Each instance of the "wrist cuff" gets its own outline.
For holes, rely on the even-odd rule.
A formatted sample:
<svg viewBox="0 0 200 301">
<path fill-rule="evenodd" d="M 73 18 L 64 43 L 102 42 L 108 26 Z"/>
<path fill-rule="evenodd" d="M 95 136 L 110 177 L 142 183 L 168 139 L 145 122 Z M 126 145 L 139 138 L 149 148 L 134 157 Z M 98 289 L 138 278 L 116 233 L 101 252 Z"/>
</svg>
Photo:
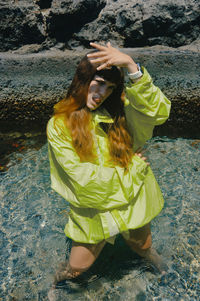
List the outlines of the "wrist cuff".
<svg viewBox="0 0 200 301">
<path fill-rule="evenodd" d="M 138 71 L 134 73 L 128 73 L 128 77 L 132 80 L 135 80 L 141 77 L 143 74 L 141 70 L 140 65 L 141 64 L 137 63 L 138 69 Z"/>
</svg>

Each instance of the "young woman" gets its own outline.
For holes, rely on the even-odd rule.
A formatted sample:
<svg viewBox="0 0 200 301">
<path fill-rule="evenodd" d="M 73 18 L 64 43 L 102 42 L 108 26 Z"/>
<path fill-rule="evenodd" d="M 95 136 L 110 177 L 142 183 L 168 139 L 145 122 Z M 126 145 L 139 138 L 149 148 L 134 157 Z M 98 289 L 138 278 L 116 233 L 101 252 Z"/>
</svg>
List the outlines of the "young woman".
<svg viewBox="0 0 200 301">
<path fill-rule="evenodd" d="M 96 50 L 82 59 L 77 69 L 66 98 L 55 105 L 55 113 L 48 123 L 47 130 L 52 188 L 67 200 L 70 204 L 69 220 L 65 228 L 65 235 L 73 240 L 70 257 L 64 269 L 56 273 L 55 282 L 76 277 L 89 268 L 99 255 L 106 242 L 113 243 L 117 234 L 121 233 L 130 248 L 138 254 L 153 262 L 159 270 L 164 270 L 160 257 L 152 247 L 151 237 L 150 222 L 162 209 L 164 202 L 161 192 L 152 172 L 144 157 L 136 153 L 152 135 L 154 126 L 164 123 L 169 116 L 170 102 L 154 84 L 145 67 L 141 71 L 132 58 L 113 47 L 108 43 L 105 47 L 91 42 L 91 44 Z M 126 69 L 130 78 L 130 84 L 124 89 L 124 79 L 122 67 Z"/>
</svg>

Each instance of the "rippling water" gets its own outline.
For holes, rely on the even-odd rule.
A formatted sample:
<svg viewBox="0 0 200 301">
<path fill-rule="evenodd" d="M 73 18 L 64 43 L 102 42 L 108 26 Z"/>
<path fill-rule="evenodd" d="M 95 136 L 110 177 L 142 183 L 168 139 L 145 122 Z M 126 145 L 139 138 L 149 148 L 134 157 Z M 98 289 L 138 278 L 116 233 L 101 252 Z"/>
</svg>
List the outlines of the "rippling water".
<svg viewBox="0 0 200 301">
<path fill-rule="evenodd" d="M 54 273 L 60 261 L 64 261 L 67 247 L 63 229 L 68 218 L 68 203 L 50 189 L 49 168 L 46 144 L 39 148 L 31 147 L 22 151 L 9 154 L 5 162 L 6 168 L 1 167 L 0 179 L 1 183 L 0 197 L 1 201 L 0 226 L 0 296 L 1 300 L 93 300 L 118 300 L 122 301 L 127 300 L 200 300 L 200 198 L 200 158 L 199 154 L 200 146 L 200 140 L 159 138 L 155 137 L 147 144 L 146 153 L 162 190 L 165 200 L 165 208 L 161 213 L 152 223 L 153 244 L 169 266 L 169 273 L 163 276 L 156 274 L 151 265 L 130 251 L 119 235 L 114 246 L 107 244 L 90 272 L 88 278 L 77 286 L 53 291 L 50 290 Z"/>
</svg>

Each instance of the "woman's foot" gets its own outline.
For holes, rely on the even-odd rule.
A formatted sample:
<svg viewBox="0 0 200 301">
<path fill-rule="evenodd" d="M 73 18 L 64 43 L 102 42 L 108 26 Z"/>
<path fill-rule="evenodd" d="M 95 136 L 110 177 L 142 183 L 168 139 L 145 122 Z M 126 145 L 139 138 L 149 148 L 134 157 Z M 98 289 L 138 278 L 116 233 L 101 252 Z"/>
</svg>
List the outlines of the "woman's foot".
<svg viewBox="0 0 200 301">
<path fill-rule="evenodd" d="M 168 268 L 167 264 L 163 261 L 162 257 L 158 254 L 156 250 L 152 248 L 148 248 L 150 249 L 145 250 L 144 254 L 141 254 L 142 256 L 143 257 L 151 262 L 158 271 L 160 273 L 163 275 L 167 274 Z"/>
<path fill-rule="evenodd" d="M 53 284 L 56 285 L 60 282 L 67 280 L 71 280 L 79 276 L 80 274 L 80 272 L 76 271 L 72 271 L 68 262 L 62 262 L 59 266 L 59 267 L 54 276 L 54 279 Z"/>
</svg>

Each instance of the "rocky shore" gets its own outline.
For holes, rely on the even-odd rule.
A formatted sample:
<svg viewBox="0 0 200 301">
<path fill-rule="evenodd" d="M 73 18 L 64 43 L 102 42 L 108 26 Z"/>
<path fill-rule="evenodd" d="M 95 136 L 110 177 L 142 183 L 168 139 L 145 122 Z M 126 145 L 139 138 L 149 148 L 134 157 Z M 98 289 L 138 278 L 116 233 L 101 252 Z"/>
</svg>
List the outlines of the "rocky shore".
<svg viewBox="0 0 200 301">
<path fill-rule="evenodd" d="M 176 0 L 175 2 L 170 0 L 151 0 L 149 1 L 137 0 L 36 0 L 0 0 L 0 51 L 36 52 L 56 47 L 60 49 L 67 49 L 88 48 L 90 40 L 95 40 L 100 42 L 109 40 L 113 43 L 121 47 L 127 48 L 161 45 L 173 47 L 179 47 L 184 45 L 188 45 L 200 38 L 200 2 L 195 0 Z"/>
<path fill-rule="evenodd" d="M 200 25 L 200 3 L 194 0 L 186 1 L 176 1 L 175 5 L 171 1 L 153 0 L 149 1 L 85 0 L 74 1 L 70 0 L 28 0 L 24 1 L 10 0 L 0 0 L 0 119 L 1 132 L 18 131 L 44 130 L 48 119 L 52 112 L 53 105 L 65 95 L 77 64 L 80 59 L 88 50 L 90 40 L 102 43 L 109 40 L 147 68 L 154 81 L 172 101 L 172 109 L 169 121 L 164 125 L 157 128 L 155 133 L 171 136 L 193 137 L 197 139 L 200 135 L 200 47 Z"/>
<path fill-rule="evenodd" d="M 2 131 L 26 129 L 31 130 L 44 128 L 47 121 L 52 113 L 53 104 L 65 96 L 67 89 L 72 77 L 77 64 L 80 59 L 87 51 L 48 51 L 37 54 L 28 54 L 20 55 L 4 53 L 0 53 L 0 67 L 2 76 L 0 80 L 1 92 L 0 98 L 1 108 L 0 124 Z M 164 126 L 157 128 L 168 135 L 187 135 L 196 137 L 199 136 L 199 127 L 200 105 L 199 99 L 200 91 L 200 53 L 186 50 L 176 50 L 168 48 L 155 46 L 150 48 L 124 49 L 122 50 L 130 55 L 137 61 L 146 67 L 152 76 L 154 81 L 172 101 L 172 109 L 169 121 Z"/>
</svg>

